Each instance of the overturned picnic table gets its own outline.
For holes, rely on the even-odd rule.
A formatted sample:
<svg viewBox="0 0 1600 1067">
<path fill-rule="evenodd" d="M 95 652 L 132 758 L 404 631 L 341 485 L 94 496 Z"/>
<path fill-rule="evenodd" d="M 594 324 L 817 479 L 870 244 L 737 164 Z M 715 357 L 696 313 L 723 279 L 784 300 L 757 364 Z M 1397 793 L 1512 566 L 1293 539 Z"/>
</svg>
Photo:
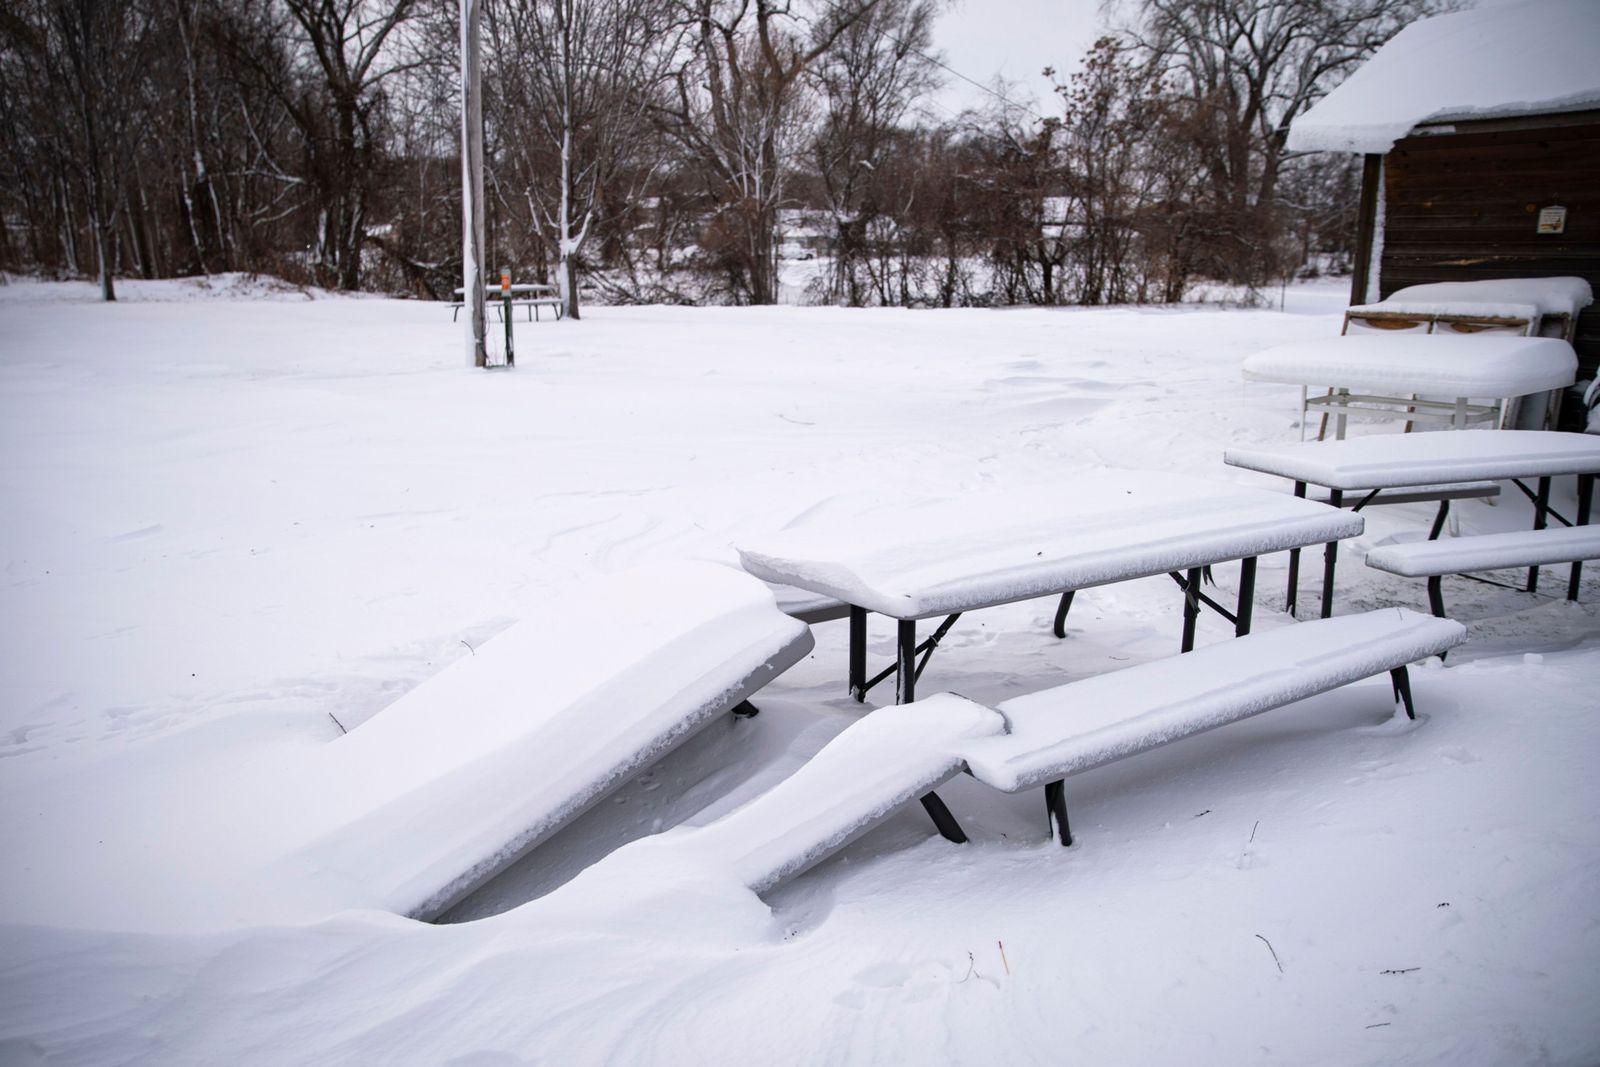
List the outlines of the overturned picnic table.
<svg viewBox="0 0 1600 1067">
<path fill-rule="evenodd" d="M 1326 487 L 1332 505 L 1342 505 L 1346 494 L 1362 494 L 1356 508 L 1381 500 L 1382 495 L 1421 486 L 1446 488 L 1450 483 L 1508 479 L 1534 503 L 1534 531 L 1545 531 L 1552 516 L 1563 526 L 1583 526 L 1589 522 L 1595 474 L 1600 472 L 1600 439 L 1590 435 L 1550 431 L 1512 430 L 1464 430 L 1407 434 L 1379 434 L 1344 440 L 1301 443 L 1274 448 L 1234 448 L 1223 453 L 1226 464 L 1293 480 L 1295 496 L 1305 496 L 1308 485 Z M 1578 475 L 1578 513 L 1572 522 L 1550 508 L 1551 479 L 1563 475 Z M 1325 548 L 1322 617 L 1331 615 L 1338 545 L 1330 539 Z M 1294 614 L 1298 582 L 1298 548 L 1291 551 L 1287 595 L 1290 614 Z M 1440 509 L 1429 539 L 1438 538 L 1450 500 L 1442 493 Z M 1531 554 L 1527 591 L 1537 589 L 1537 565 L 1531 563 L 1538 551 Z M 1582 562 L 1574 562 L 1569 594 L 1574 598 Z M 1537 479 L 1537 488 L 1530 488 L 1523 479 Z"/>
<path fill-rule="evenodd" d="M 1343 439 L 1349 412 L 1386 412 L 1404 415 L 1408 420 L 1433 419 L 1459 428 L 1503 423 L 1508 400 L 1526 395 L 1564 388 L 1574 382 L 1578 364 L 1572 345 L 1561 339 L 1505 335 L 1481 336 L 1429 334 L 1359 334 L 1288 343 L 1251 355 L 1241 365 L 1244 379 L 1301 386 L 1302 435 L 1308 410 L 1321 407 L 1335 416 L 1335 438 Z M 1329 387 L 1328 396 L 1310 397 L 1310 387 Z"/>
</svg>

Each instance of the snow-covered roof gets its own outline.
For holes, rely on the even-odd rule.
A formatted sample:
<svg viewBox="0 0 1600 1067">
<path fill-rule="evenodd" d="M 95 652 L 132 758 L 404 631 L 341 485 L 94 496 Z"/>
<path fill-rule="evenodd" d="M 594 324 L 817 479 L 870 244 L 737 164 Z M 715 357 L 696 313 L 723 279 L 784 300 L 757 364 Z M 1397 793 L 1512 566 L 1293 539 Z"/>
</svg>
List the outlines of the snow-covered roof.
<svg viewBox="0 0 1600 1067">
<path fill-rule="evenodd" d="M 1593 0 L 1536 0 L 1532 2 L 1480 8 L 1419 20 L 1400 31 L 1352 75 L 1292 124 L 1287 143 L 1290 149 L 1384 153 L 1420 123 L 1549 113 L 1600 107 L 1600 4 Z"/>
</svg>

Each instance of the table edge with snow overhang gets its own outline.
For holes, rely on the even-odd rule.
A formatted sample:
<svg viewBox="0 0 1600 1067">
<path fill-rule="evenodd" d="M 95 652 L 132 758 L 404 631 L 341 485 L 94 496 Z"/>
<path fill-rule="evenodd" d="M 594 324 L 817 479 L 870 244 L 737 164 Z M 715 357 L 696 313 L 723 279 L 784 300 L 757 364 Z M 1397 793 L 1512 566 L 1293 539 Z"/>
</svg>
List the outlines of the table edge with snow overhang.
<svg viewBox="0 0 1600 1067">
<path fill-rule="evenodd" d="M 1574 382 L 1578 365 L 1573 347 L 1564 340 L 1546 337 L 1420 334 L 1383 335 L 1363 334 L 1322 338 L 1279 345 L 1248 356 L 1240 368 L 1244 379 L 1301 386 L 1302 434 L 1310 407 L 1322 407 L 1336 415 L 1335 437 L 1342 440 L 1350 411 L 1395 412 L 1411 420 L 1433 419 L 1461 428 L 1481 424 L 1501 425 L 1509 399 L 1564 388 Z M 1328 396 L 1308 397 L 1308 387 L 1329 387 Z"/>
<path fill-rule="evenodd" d="M 1234 623 L 1236 635 L 1250 631 L 1256 557 L 1360 534 L 1363 518 L 1323 504 L 1257 488 L 1144 472 L 1107 472 L 1073 478 L 1024 492 L 977 491 L 964 496 L 873 507 L 848 516 L 826 511 L 803 518 L 787 529 L 736 545 L 744 569 L 761 578 L 834 598 L 850 607 L 849 691 L 858 702 L 877 681 L 896 675 L 896 704 L 913 700 L 916 680 L 940 640 L 963 612 L 1048 596 L 1060 596 L 1054 627 L 1059 638 L 1075 591 L 1165 573 L 1177 582 L 1184 594 L 1182 652 L 1192 648 L 1199 607 L 1206 604 Z M 898 620 L 896 662 L 873 679 L 866 678 L 866 616 L 872 611 Z M 1238 608 L 1231 613 L 1200 590 L 1203 571 L 1211 565 L 1241 561 Z M 917 642 L 917 621 L 937 616 L 946 618 L 925 642 Z"/>
<path fill-rule="evenodd" d="M 1550 515 L 1567 526 L 1587 524 L 1595 474 L 1600 474 L 1600 437 L 1557 431 L 1531 430 L 1451 430 L 1408 434 L 1377 434 L 1342 440 L 1305 442 L 1272 448 L 1232 448 L 1224 451 L 1225 464 L 1292 480 L 1296 497 L 1304 496 L 1309 484 L 1329 489 L 1329 504 L 1341 507 L 1345 492 L 1362 494 L 1353 512 L 1379 499 L 1384 491 L 1480 480 L 1510 481 L 1535 504 L 1534 530 L 1545 529 Z M 1575 474 L 1579 479 L 1579 510 L 1574 523 L 1549 508 L 1551 478 Z M 1322 617 L 1331 615 L 1333 581 L 1337 560 L 1337 541 L 1328 541 L 1325 548 Z M 1289 613 L 1294 614 L 1298 589 L 1298 549 L 1292 549 L 1290 559 L 1287 600 Z M 1444 496 L 1428 539 L 1437 539 L 1442 530 L 1451 500 Z M 1527 592 L 1537 589 L 1537 568 L 1530 571 Z M 1538 478 L 1537 489 L 1530 489 L 1522 479 Z"/>
</svg>

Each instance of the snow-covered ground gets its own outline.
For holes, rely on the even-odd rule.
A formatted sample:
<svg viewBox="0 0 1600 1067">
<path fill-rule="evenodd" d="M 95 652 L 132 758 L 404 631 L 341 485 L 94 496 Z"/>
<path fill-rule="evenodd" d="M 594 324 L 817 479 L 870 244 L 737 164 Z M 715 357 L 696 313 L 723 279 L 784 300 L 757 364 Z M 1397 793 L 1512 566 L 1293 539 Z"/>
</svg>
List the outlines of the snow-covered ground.
<svg viewBox="0 0 1600 1067">
<path fill-rule="evenodd" d="M 351 729 L 518 618 L 539 612 L 542 591 L 577 576 L 688 556 L 733 561 L 732 546 L 816 509 L 998 488 L 1071 495 L 1074 476 L 1112 466 L 1271 486 L 1219 462 L 1225 446 L 1295 441 L 1298 389 L 1242 382 L 1240 360 L 1265 345 L 1336 332 L 1340 282 L 1289 289 L 1286 310 L 956 310 L 593 308 L 582 322 L 519 324 L 515 372 L 463 369 L 461 331 L 441 304 L 331 297 L 229 278 L 121 285 L 118 305 L 96 304 L 91 285 L 0 285 L 0 559 L 4 561 L 0 725 L 0 1063 L 1438 1063 L 1600 1063 L 1600 783 L 1600 571 L 1568 605 L 1564 570 L 1548 572 L 1538 596 L 1451 579 L 1445 595 L 1472 635 L 1448 662 L 1413 672 L 1420 720 L 1396 719 L 1382 678 L 1073 778 L 1074 849 L 1050 843 L 1038 796 L 1006 797 L 964 778 L 941 790 L 974 841 L 948 845 L 914 807 L 764 898 L 689 872 L 614 861 L 576 875 L 622 843 L 673 823 L 704 823 L 781 779 L 866 710 L 844 696 L 844 623 L 816 626 L 817 651 L 762 693 L 760 717 L 716 724 L 471 899 L 443 926 L 354 909 L 293 923 L 219 905 L 240 847 L 222 847 L 240 802 L 291 807 L 297 781 L 261 775 Z M 1171 581 L 1153 579 L 1080 593 L 1066 642 L 1049 637 L 1050 603 L 1023 603 L 963 618 L 918 685 L 989 702 L 1176 651 L 1178 603 Z M 1340 568 L 1340 611 L 1427 603 L 1422 585 L 1360 567 L 1363 550 L 1425 530 L 1430 508 L 1375 508 Z M 1468 531 L 1526 526 L 1528 505 L 1513 493 L 1458 509 Z M 1285 625 L 1280 556 L 1262 561 L 1258 626 Z M 269 899 L 280 886 L 236 884 L 239 901 Z M 875 623 L 871 655 L 890 655 L 892 630 Z M 1226 623 L 1202 617 L 1201 643 L 1226 639 Z"/>
</svg>

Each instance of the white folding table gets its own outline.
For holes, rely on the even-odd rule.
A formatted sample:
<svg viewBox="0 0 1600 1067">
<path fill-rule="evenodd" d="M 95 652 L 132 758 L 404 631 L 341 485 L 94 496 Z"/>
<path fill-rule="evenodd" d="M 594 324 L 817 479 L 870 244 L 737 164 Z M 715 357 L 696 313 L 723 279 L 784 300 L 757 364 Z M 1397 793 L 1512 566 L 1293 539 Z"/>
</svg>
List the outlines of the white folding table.
<svg viewBox="0 0 1600 1067">
<path fill-rule="evenodd" d="M 1576 379 L 1577 357 L 1571 345 L 1557 338 L 1407 333 L 1394 335 L 1354 334 L 1279 345 L 1247 357 L 1241 369 L 1246 380 L 1300 385 L 1301 389 L 1302 434 L 1309 409 L 1322 408 L 1336 415 L 1335 438 L 1343 439 L 1349 411 L 1403 413 L 1408 419 L 1445 421 L 1459 428 L 1501 422 L 1507 399 L 1567 387 Z M 1328 396 L 1308 397 L 1309 387 L 1329 387 Z"/>
</svg>

